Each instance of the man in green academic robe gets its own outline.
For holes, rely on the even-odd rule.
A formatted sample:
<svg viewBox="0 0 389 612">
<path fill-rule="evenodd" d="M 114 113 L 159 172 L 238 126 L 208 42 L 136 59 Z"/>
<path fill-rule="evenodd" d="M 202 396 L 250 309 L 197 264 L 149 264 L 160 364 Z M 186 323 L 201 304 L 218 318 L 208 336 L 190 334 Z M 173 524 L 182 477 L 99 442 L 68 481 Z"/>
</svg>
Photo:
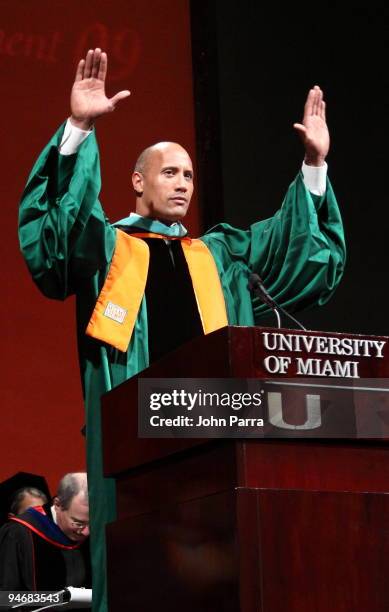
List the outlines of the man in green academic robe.
<svg viewBox="0 0 389 612">
<path fill-rule="evenodd" d="M 249 293 L 247 286 L 250 271 L 259 272 L 270 295 L 290 311 L 326 303 L 339 282 L 344 268 L 345 252 L 342 224 L 334 194 L 326 176 L 325 159 L 330 145 L 322 91 L 316 85 L 308 94 L 302 123 L 294 126 L 301 136 L 305 149 L 305 160 L 301 171 L 290 187 L 280 210 L 272 218 L 253 224 L 246 232 L 223 223 L 214 227 L 197 241 L 188 240 L 182 224 L 193 192 L 193 167 L 187 152 L 177 143 L 158 143 L 141 153 L 133 174 L 133 184 L 136 195 L 136 213 L 112 225 L 106 217 L 98 199 L 100 188 L 99 156 L 93 126 L 97 118 L 112 111 L 119 101 L 130 95 L 128 91 L 121 91 L 109 100 L 105 94 L 107 56 L 97 48 L 79 62 L 71 97 L 71 118 L 58 131 L 40 155 L 31 173 L 21 202 L 19 235 L 22 251 L 34 280 L 42 292 L 50 298 L 61 299 L 76 294 L 79 355 L 86 409 L 87 459 L 90 494 L 93 579 L 93 610 L 100 612 L 107 610 L 105 568 L 105 524 L 115 519 L 115 493 L 112 481 L 102 477 L 100 417 L 100 395 L 149 366 L 150 362 L 194 336 L 226 325 L 253 325 L 259 323 L 266 307 Z M 127 252 L 131 261 L 139 262 L 140 269 L 135 266 L 121 305 L 111 297 L 103 304 L 104 296 L 120 284 Z M 210 289 L 206 293 L 200 283 L 210 273 Z M 218 302 L 214 310 L 205 302 L 211 298 Z M 123 334 L 128 312 L 132 318 Z"/>
</svg>

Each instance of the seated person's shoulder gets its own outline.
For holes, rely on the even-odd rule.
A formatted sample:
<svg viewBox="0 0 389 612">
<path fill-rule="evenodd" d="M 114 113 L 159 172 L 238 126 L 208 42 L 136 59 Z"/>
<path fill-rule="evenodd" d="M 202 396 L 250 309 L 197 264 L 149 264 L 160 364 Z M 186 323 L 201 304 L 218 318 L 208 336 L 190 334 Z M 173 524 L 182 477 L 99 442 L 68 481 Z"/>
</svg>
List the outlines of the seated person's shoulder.
<svg viewBox="0 0 389 612">
<path fill-rule="evenodd" d="M 1 526 L 0 531 L 0 546 L 3 541 L 8 540 L 17 540 L 21 541 L 30 539 L 29 536 L 30 530 L 26 526 L 19 522 L 12 520 L 10 520 Z"/>
</svg>

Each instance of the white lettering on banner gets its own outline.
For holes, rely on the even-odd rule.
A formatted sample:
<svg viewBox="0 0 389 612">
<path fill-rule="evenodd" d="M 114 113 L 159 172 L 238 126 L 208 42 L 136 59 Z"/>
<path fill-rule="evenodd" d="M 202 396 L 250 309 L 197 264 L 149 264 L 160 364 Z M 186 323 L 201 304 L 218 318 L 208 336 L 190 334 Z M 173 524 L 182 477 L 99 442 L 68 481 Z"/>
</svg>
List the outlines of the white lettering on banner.
<svg viewBox="0 0 389 612">
<path fill-rule="evenodd" d="M 274 373 L 278 373 L 285 374 L 287 371 L 290 364 L 292 360 L 290 357 L 286 357 L 280 356 L 282 357 L 271 355 L 264 360 L 267 371 Z"/>
<path fill-rule="evenodd" d="M 383 358 L 383 349 L 386 343 L 386 340 L 371 340 L 360 338 L 341 338 L 326 336 L 309 336 L 302 334 L 284 334 L 277 332 L 262 332 L 265 348 L 271 350 L 297 352 L 302 352 L 302 351 L 343 356 L 359 356 Z"/>
<path fill-rule="evenodd" d="M 348 361 L 342 362 L 338 360 L 331 361 L 327 360 L 323 361 L 319 359 L 311 359 L 304 360 L 298 357 L 296 360 L 297 362 L 297 374 L 308 376 L 327 376 L 351 378 L 358 378 L 358 361 Z"/>
<path fill-rule="evenodd" d="M 383 351 L 387 341 L 361 338 L 342 338 L 330 336 L 313 336 L 301 334 L 274 332 L 262 332 L 263 342 L 265 348 L 270 351 L 287 351 L 293 353 L 299 353 L 303 352 L 324 355 L 333 355 L 338 356 L 383 358 Z M 346 361 L 315 358 L 307 358 L 295 357 L 297 375 L 314 376 L 325 376 L 351 378 L 359 378 L 358 367 L 360 362 L 350 360 Z M 264 360 L 265 369 L 272 374 L 286 374 L 293 358 L 276 355 L 269 355 Z"/>
</svg>

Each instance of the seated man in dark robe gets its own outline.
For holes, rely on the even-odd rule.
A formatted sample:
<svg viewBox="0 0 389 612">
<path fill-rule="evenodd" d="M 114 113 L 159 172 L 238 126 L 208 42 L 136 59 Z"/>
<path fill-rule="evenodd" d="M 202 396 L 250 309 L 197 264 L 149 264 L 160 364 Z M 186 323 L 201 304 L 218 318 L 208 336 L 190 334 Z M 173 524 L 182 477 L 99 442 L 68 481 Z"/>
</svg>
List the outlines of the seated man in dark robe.
<svg viewBox="0 0 389 612">
<path fill-rule="evenodd" d="M 89 534 L 89 509 L 86 473 L 71 473 L 64 476 L 59 483 L 57 494 L 52 505 L 49 503 L 42 506 L 31 507 L 24 513 L 10 517 L 8 522 L 0 529 L 0 590 L 19 591 L 57 591 L 67 586 L 82 587 L 91 587 L 91 579 L 88 538 Z"/>
</svg>

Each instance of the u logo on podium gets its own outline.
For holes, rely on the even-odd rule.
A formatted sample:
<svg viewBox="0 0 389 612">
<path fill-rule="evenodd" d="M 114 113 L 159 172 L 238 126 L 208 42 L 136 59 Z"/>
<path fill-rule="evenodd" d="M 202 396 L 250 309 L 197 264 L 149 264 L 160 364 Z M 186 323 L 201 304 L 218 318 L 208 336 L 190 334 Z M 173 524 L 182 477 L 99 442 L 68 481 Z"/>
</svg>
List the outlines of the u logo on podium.
<svg viewBox="0 0 389 612">
<path fill-rule="evenodd" d="M 305 430 L 316 429 L 322 425 L 320 399 L 320 395 L 314 394 L 305 394 L 306 410 L 306 414 L 307 416 L 305 422 L 297 425 L 286 422 L 284 418 L 282 403 L 282 394 L 279 392 L 268 392 L 267 395 L 268 413 L 269 421 L 273 426 L 284 429 L 299 430 Z"/>
</svg>

